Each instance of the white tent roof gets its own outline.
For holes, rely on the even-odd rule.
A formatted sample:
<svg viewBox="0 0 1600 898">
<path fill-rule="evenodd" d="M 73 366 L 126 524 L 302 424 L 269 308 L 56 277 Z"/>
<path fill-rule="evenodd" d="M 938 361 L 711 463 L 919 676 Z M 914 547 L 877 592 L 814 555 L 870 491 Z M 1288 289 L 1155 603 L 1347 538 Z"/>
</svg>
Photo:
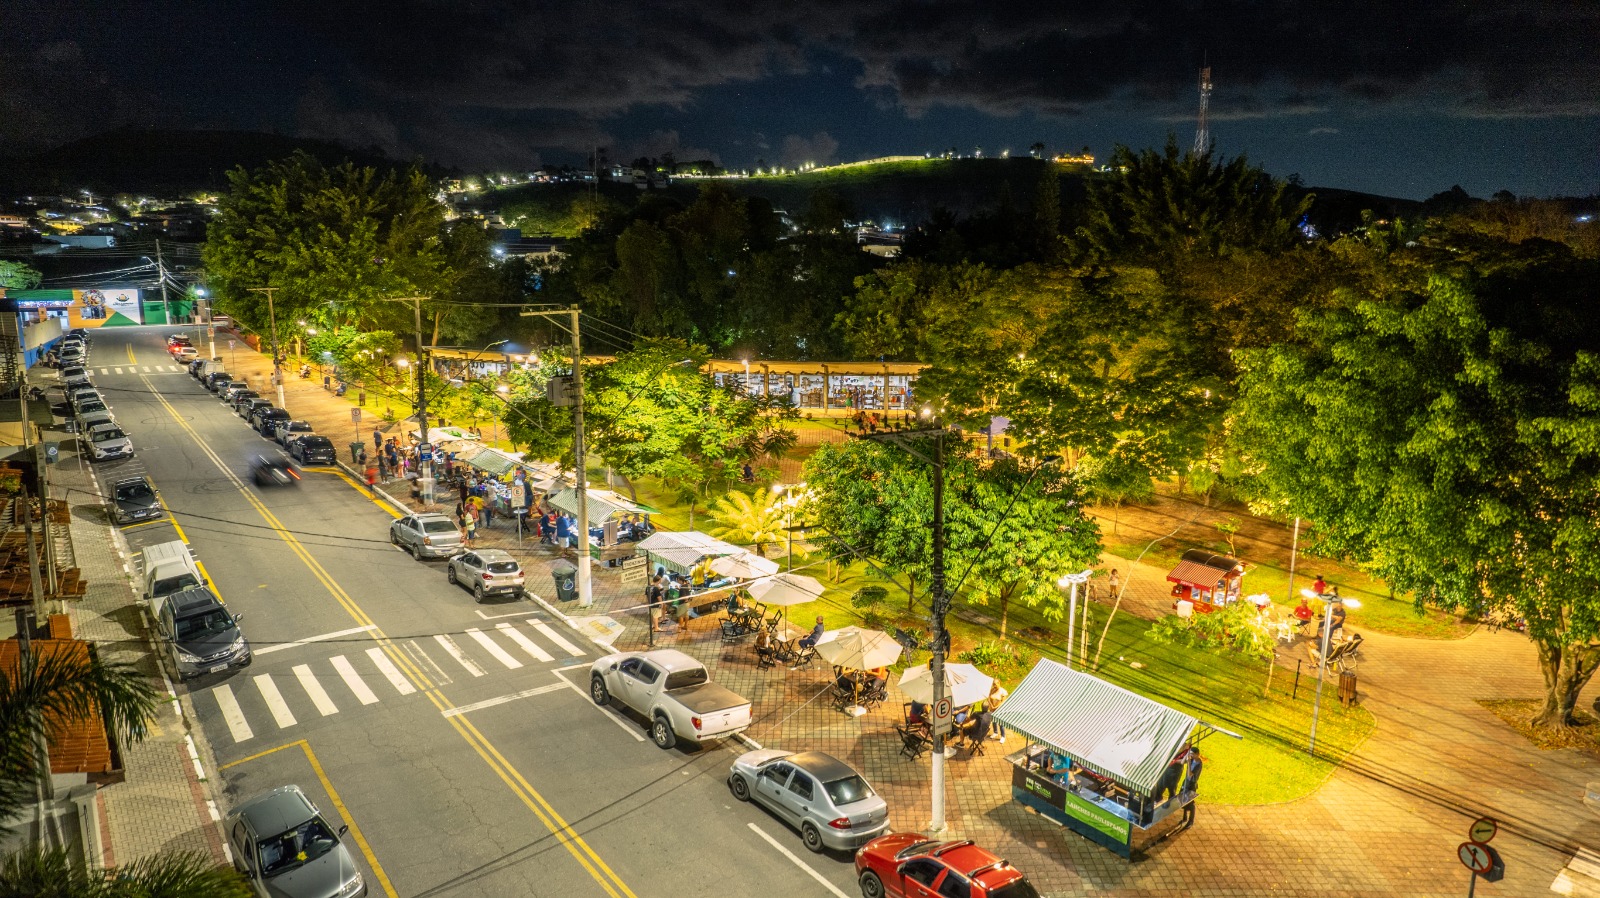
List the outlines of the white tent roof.
<svg viewBox="0 0 1600 898">
<path fill-rule="evenodd" d="M 1197 725 L 1205 726 L 1195 718 L 1086 673 L 1070 669 L 1051 659 L 1041 659 L 996 712 L 994 717 L 1008 727 L 1060 750 L 1087 768 L 1144 793 L 1151 793 L 1167 766 Z"/>
<path fill-rule="evenodd" d="M 586 492 L 589 520 L 591 524 L 602 522 L 614 514 L 645 513 L 645 509 L 634 504 L 627 499 L 609 490 L 589 488 Z M 551 494 L 547 501 L 554 508 L 574 514 L 578 512 L 576 488 L 568 487 Z"/>
<path fill-rule="evenodd" d="M 676 570 L 686 571 L 706 556 L 722 556 L 735 554 L 744 551 L 741 547 L 727 543 L 696 531 L 678 532 L 659 531 L 639 543 L 636 550 L 667 562 Z"/>
</svg>

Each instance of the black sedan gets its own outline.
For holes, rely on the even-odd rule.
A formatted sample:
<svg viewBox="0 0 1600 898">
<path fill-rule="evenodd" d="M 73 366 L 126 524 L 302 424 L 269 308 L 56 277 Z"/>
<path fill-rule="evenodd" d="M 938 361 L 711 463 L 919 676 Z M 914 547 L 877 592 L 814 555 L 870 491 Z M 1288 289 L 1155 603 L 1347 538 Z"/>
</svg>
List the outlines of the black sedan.
<svg viewBox="0 0 1600 898">
<path fill-rule="evenodd" d="M 157 493 L 150 481 L 144 477 L 138 477 L 115 482 L 112 486 L 112 497 L 111 510 L 114 521 L 119 524 L 124 524 L 159 518 L 163 513 Z"/>
<path fill-rule="evenodd" d="M 291 486 L 299 483 L 300 475 L 289 462 L 281 458 L 258 455 L 252 463 L 252 472 L 254 481 L 257 486 Z"/>
</svg>

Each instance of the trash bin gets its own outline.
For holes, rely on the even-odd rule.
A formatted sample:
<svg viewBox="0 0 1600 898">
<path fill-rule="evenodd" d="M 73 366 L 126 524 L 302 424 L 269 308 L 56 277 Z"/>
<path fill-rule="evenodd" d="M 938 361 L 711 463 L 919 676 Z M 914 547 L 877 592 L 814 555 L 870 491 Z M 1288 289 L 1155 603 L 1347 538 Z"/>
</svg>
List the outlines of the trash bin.
<svg viewBox="0 0 1600 898">
<path fill-rule="evenodd" d="M 364 442 L 358 441 L 350 443 L 349 446 L 353 463 L 359 463 L 361 454 L 364 448 Z"/>
<path fill-rule="evenodd" d="M 1340 672 L 1338 691 L 1339 702 L 1347 708 L 1356 704 L 1358 700 L 1357 686 L 1358 686 L 1356 673 L 1346 670 Z"/>
<path fill-rule="evenodd" d="M 574 565 L 564 561 L 559 561 L 551 569 L 558 601 L 572 601 L 578 598 L 578 585 L 577 578 L 578 568 Z"/>
</svg>

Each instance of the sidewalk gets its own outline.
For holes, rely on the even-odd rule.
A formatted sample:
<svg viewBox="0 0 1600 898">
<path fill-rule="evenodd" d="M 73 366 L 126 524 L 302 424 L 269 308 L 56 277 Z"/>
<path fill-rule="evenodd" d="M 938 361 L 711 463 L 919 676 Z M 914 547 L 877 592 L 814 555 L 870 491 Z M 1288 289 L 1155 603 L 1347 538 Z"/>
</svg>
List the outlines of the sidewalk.
<svg viewBox="0 0 1600 898">
<path fill-rule="evenodd" d="M 956 756 L 946 767 L 949 834 L 993 847 L 1019 867 L 1048 895 L 1257 896 L 1397 895 L 1455 897 L 1465 890 L 1467 875 L 1454 854 L 1474 816 L 1497 816 L 1502 827 L 1495 843 L 1507 865 L 1505 881 L 1478 886 L 1484 896 L 1547 894 L 1583 845 L 1600 845 L 1600 821 L 1581 805 L 1585 782 L 1600 779 L 1600 760 L 1574 751 L 1538 751 L 1481 706 L 1484 699 L 1537 697 L 1542 689 L 1532 645 L 1518 634 L 1478 632 L 1462 640 L 1433 641 L 1366 632 L 1368 662 L 1361 668 L 1361 699 L 1379 721 L 1375 732 L 1313 796 L 1280 805 L 1232 807 L 1202 803 L 1195 829 L 1157 847 L 1142 861 L 1129 863 L 1022 809 L 1012 798 L 1006 754 L 1022 747 L 1017 737 L 987 744 L 981 757 Z M 863 717 L 852 718 L 831 708 L 825 697 L 830 673 L 820 660 L 804 670 L 757 669 L 747 640 L 723 643 L 714 617 L 693 620 L 684 631 L 656 635 L 656 644 L 686 651 L 706 663 L 714 678 L 753 701 L 756 721 L 748 736 L 766 746 L 827 751 L 862 770 L 891 803 L 897 830 L 923 827 L 931 816 L 928 760 L 905 760 L 892 724 L 900 718 L 900 695 Z M 623 626 L 616 648 L 638 650 L 649 643 L 639 584 L 622 585 L 617 571 L 594 567 L 594 607 L 558 606 L 566 615 L 607 614 Z M 347 402 L 292 376 L 286 386 L 290 411 L 333 439 L 344 460 L 354 434 Z M 1153 620 L 1170 612 L 1171 600 L 1163 569 L 1108 556 L 1105 566 L 1120 568 L 1127 586 L 1119 613 Z M 559 555 L 531 538 L 517 542 L 514 521 L 498 520 L 479 532 L 479 546 L 507 549 L 523 561 L 532 593 L 552 595 L 549 569 Z M 239 373 L 264 386 L 269 372 L 266 357 L 240 352 Z M 1595 682 L 1579 703 L 1587 709 L 1600 691 Z M 372 419 L 364 415 L 362 438 L 370 444 Z M 390 497 L 407 505 L 403 480 Z"/>
</svg>

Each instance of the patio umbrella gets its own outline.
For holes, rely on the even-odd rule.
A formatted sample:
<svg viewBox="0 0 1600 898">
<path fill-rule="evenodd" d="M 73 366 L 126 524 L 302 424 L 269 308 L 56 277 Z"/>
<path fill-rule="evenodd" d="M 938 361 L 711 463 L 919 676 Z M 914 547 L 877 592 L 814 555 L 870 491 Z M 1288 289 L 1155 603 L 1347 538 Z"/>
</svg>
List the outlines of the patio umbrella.
<svg viewBox="0 0 1600 898">
<path fill-rule="evenodd" d="M 879 667 L 885 667 L 897 660 L 902 652 L 902 646 L 885 632 L 853 626 L 847 626 L 836 630 L 826 632 L 816 645 L 817 653 L 831 664 L 855 670 L 867 670 Z"/>
<path fill-rule="evenodd" d="M 776 574 L 779 570 L 779 563 L 747 552 L 742 552 L 737 554 L 718 557 L 712 560 L 710 566 L 712 570 L 723 576 L 744 580 Z"/>
<path fill-rule="evenodd" d="M 787 606 L 803 604 L 817 600 L 823 595 L 824 588 L 819 581 L 811 577 L 789 573 L 784 573 L 751 583 L 746 589 L 753 598 L 768 605 Z"/>
<path fill-rule="evenodd" d="M 945 694 L 957 709 L 986 699 L 989 695 L 994 680 L 971 665 L 960 663 L 945 663 L 944 670 L 946 684 Z M 927 704 L 934 701 L 934 682 L 929 665 L 920 665 L 904 671 L 899 681 L 899 687 L 911 700 Z"/>
</svg>

